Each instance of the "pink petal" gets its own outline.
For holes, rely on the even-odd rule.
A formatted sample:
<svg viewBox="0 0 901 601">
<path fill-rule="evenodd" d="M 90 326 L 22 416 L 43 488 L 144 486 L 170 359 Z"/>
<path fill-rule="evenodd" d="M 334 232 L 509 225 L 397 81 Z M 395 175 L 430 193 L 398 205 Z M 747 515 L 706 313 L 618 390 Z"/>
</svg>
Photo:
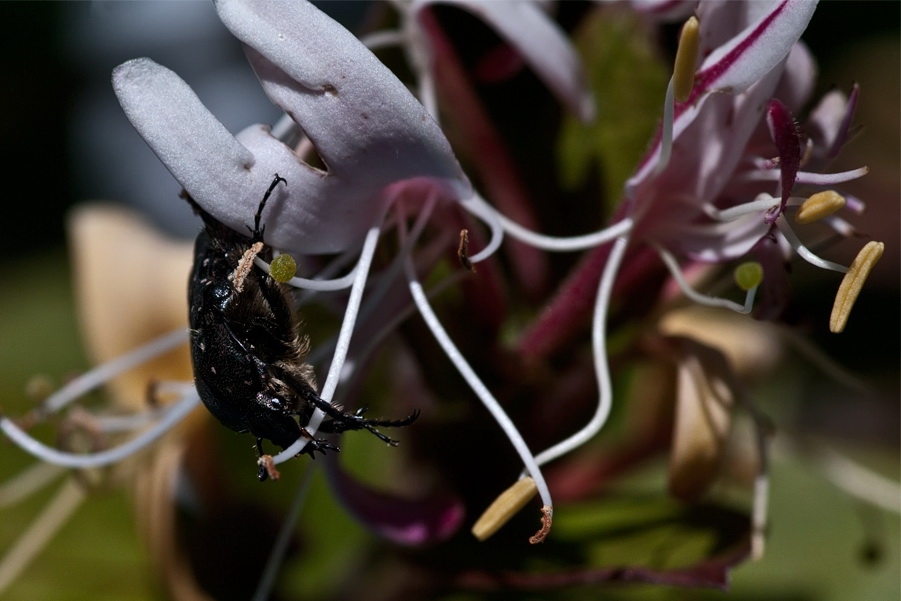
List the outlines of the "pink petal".
<svg viewBox="0 0 901 601">
<path fill-rule="evenodd" d="M 798 113 L 804 108 L 811 97 L 816 83 L 818 69 L 814 59 L 806 45 L 800 41 L 793 46 L 785 63 L 782 76 L 773 95 L 778 98 L 793 112 Z"/>
<path fill-rule="evenodd" d="M 350 512 L 370 528 L 382 536 L 399 544 L 417 546 L 445 540 L 457 532 L 463 520 L 464 510 L 460 500 L 449 494 L 437 492 L 424 498 L 415 500 L 401 497 L 377 490 L 355 479 L 343 470 L 334 462 L 329 462 L 327 473 L 337 496 Z"/>
<path fill-rule="evenodd" d="M 789 196 L 794 185 L 801 161 L 801 153 L 800 138 L 792 116 L 783 103 L 773 98 L 767 105 L 767 123 L 770 133 L 779 155 L 781 202 L 778 210 L 768 214 L 766 219 L 767 223 L 773 223 L 778 216 L 784 211 Z"/>
</svg>

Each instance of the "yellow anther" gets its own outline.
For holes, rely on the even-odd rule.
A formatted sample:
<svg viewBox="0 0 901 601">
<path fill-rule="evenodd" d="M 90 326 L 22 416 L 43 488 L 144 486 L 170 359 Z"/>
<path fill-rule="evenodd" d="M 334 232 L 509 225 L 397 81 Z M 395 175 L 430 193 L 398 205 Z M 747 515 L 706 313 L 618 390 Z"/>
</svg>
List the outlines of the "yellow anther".
<svg viewBox="0 0 901 601">
<path fill-rule="evenodd" d="M 802 203 L 795 216 L 795 221 L 800 224 L 808 224 L 830 215 L 842 208 L 845 204 L 845 198 L 832 190 L 828 190 L 814 194 Z"/>
<path fill-rule="evenodd" d="M 685 24 L 682 30 L 674 64 L 673 85 L 675 100 L 679 102 L 685 102 L 689 97 L 693 86 L 699 48 L 699 20 L 693 16 Z"/>
<path fill-rule="evenodd" d="M 872 269 L 884 252 L 884 243 L 871 241 L 860 250 L 843 279 L 838 289 L 830 319 L 830 330 L 834 333 L 839 333 L 844 330 L 850 313 L 863 285 Z"/>
<path fill-rule="evenodd" d="M 490 537 L 524 507 L 528 501 L 536 495 L 537 487 L 532 477 L 526 477 L 521 479 L 498 496 L 496 500 L 489 506 L 472 527 L 472 533 L 478 540 L 483 541 Z"/>
</svg>

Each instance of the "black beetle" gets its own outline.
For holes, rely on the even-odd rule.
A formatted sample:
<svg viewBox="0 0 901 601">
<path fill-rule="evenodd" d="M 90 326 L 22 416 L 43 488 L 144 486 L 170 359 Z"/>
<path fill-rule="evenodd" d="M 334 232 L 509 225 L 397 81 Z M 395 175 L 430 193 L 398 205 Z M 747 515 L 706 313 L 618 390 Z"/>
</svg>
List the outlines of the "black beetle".
<svg viewBox="0 0 901 601">
<path fill-rule="evenodd" d="M 365 428 L 390 445 L 398 444 L 375 428 L 407 426 L 416 419 L 418 412 L 400 420 L 378 420 L 363 418 L 363 409 L 348 414 L 317 395 L 313 368 L 305 362 L 309 342 L 301 332 L 293 304 L 293 288 L 277 281 L 253 265 L 255 255 L 271 261 L 272 249 L 263 244 L 262 212 L 278 183 L 288 184 L 277 173 L 258 206 L 249 238 L 215 220 L 185 193 L 184 196 L 203 220 L 203 228 L 196 240 L 188 293 L 191 352 L 195 385 L 203 403 L 220 422 L 238 433 L 249 432 L 256 437 L 256 446 L 261 459 L 265 457 L 262 440 L 268 440 L 284 449 L 301 437 L 310 439 L 303 451 L 313 456 L 316 451 L 339 450 L 322 439 L 315 439 L 299 424 L 308 420 L 316 407 L 327 415 L 318 430 L 325 433 L 337 433 Z M 261 460 L 258 477 L 264 481 L 270 473 L 271 465 Z"/>
</svg>

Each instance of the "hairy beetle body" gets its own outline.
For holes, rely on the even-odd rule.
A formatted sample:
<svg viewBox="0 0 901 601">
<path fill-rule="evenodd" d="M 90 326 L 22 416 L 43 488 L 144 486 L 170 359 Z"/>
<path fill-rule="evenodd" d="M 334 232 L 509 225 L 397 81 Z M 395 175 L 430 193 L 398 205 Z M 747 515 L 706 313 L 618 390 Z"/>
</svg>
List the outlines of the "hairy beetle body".
<svg viewBox="0 0 901 601">
<path fill-rule="evenodd" d="M 258 454 L 263 455 L 262 440 L 268 440 L 284 449 L 301 437 L 311 440 L 304 450 L 308 454 L 337 448 L 320 439 L 313 439 L 301 426 L 299 421 L 308 419 L 316 407 L 328 415 L 318 430 L 327 433 L 339 433 L 347 430 L 366 429 L 390 444 L 397 444 L 376 430 L 377 426 L 400 426 L 412 423 L 417 414 L 395 421 L 365 419 L 361 411 L 346 413 L 318 397 L 313 369 L 305 361 L 308 349 L 293 307 L 293 289 L 253 266 L 254 256 L 270 261 L 273 251 L 262 243 L 261 214 L 275 186 L 286 181 L 276 176 L 258 207 L 250 237 L 242 235 L 217 221 L 188 198 L 205 225 L 196 240 L 194 262 L 189 285 L 189 320 L 191 332 L 191 353 L 196 387 L 203 403 L 217 419 L 232 430 L 251 433 L 257 440 Z M 264 480 L 267 472 L 261 467 L 259 477 Z"/>
</svg>

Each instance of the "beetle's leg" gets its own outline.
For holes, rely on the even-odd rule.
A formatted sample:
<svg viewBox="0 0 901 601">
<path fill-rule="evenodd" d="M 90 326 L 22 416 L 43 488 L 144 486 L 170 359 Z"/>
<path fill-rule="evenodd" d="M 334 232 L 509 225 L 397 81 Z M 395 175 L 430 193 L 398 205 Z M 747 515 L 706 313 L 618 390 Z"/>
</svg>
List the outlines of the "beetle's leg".
<svg viewBox="0 0 901 601">
<path fill-rule="evenodd" d="M 276 373 L 278 377 L 287 383 L 294 383 L 294 389 L 298 391 L 308 405 L 300 409 L 287 411 L 286 413 L 308 417 L 308 410 L 310 406 L 320 409 L 331 419 L 320 426 L 321 431 L 329 433 L 340 433 L 350 430 L 366 429 L 383 441 L 392 446 L 396 446 L 397 442 L 378 431 L 376 427 L 400 427 L 410 425 L 418 418 L 419 412 L 417 411 L 405 418 L 397 420 L 368 419 L 363 417 L 366 408 L 359 409 L 353 413 L 347 413 L 320 397 L 313 388 L 306 384 L 298 381 L 289 373 L 274 366 L 270 366 Z"/>
<path fill-rule="evenodd" d="M 271 477 L 274 481 L 279 479 L 279 474 L 274 465 L 271 455 L 265 454 L 263 451 L 263 439 L 260 437 L 256 437 L 256 447 L 259 455 L 258 464 L 258 471 L 257 476 L 259 481 L 262 482 Z"/>
<path fill-rule="evenodd" d="M 321 438 L 314 438 L 305 428 L 301 428 L 301 435 L 309 441 L 308 443 L 301 452 L 310 455 L 310 457 L 315 459 L 315 452 L 318 451 L 324 455 L 327 450 L 339 452 L 340 448 Z"/>
<path fill-rule="evenodd" d="M 340 412 L 337 417 L 333 416 L 331 420 L 322 424 L 320 430 L 325 432 L 338 433 L 350 430 L 366 429 L 382 441 L 392 446 L 396 446 L 398 442 L 381 433 L 375 427 L 401 427 L 409 425 L 418 418 L 419 412 L 417 411 L 405 418 L 397 420 L 364 419 L 362 415 L 366 408 L 362 408 L 351 414 Z"/>
</svg>

